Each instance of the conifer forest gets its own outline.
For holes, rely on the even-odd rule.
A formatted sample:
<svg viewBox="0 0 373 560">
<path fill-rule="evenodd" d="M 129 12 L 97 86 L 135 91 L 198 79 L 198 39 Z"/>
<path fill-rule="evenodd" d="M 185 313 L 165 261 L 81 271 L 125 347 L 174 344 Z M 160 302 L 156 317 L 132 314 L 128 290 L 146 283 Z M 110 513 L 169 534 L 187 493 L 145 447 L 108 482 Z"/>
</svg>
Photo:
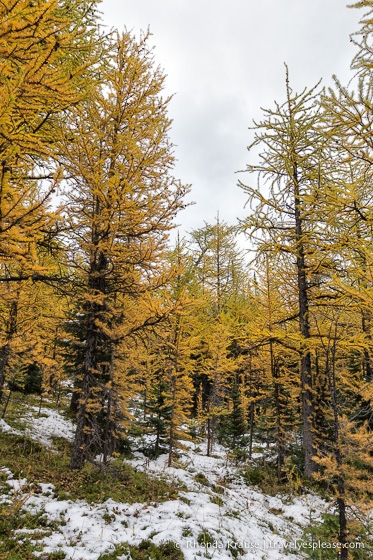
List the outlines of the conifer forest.
<svg viewBox="0 0 373 560">
<path fill-rule="evenodd" d="M 170 137 L 169 98 L 164 94 L 165 76 L 154 54 L 150 32 L 110 31 L 101 25 L 97 0 L 2 0 L 0 6 L 0 495 L 0 558 L 11 560 L 34 558 L 197 558 L 208 554 L 209 530 L 204 528 L 197 539 L 204 551 L 184 551 L 148 537 L 147 545 L 88 555 L 37 549 L 37 541 L 17 540 L 15 531 L 24 529 L 26 494 L 35 496 L 36 484 L 53 484 L 60 499 L 100 501 L 83 493 L 101 491 L 101 501 L 111 498 L 119 503 L 148 503 L 176 499 L 181 485 L 150 477 L 129 462 L 140 454 L 146 467 L 162 459 L 165 469 L 180 469 L 189 449 L 203 449 L 204 459 L 212 461 L 223 450 L 226 468 L 240 474 L 246 485 L 270 495 L 304 496 L 309 493 L 332 503 L 332 510 L 311 526 L 312 538 L 339 543 L 336 549 L 306 551 L 297 558 L 365 559 L 373 556 L 373 0 L 360 0 L 351 7 L 361 11 L 360 29 L 351 36 L 356 54 L 350 64 L 355 76 L 348 86 L 335 79 L 331 89 L 313 83 L 297 94 L 285 67 L 283 96 L 250 125 L 247 169 L 236 176 L 247 197 L 246 218 L 229 224 L 216 212 L 216 220 L 184 234 L 176 232 L 183 219 L 182 211 L 193 197 L 193 188 L 174 177 L 175 153 Z M 26 430 L 20 436 L 21 416 L 45 417 L 58 411 L 72 424 L 71 439 L 54 436 L 54 452 L 33 440 Z M 213 485 L 198 472 L 194 481 L 217 492 L 209 500 L 220 509 L 229 493 L 229 479 Z M 30 482 L 23 494 L 7 485 L 8 474 Z M 283 558 L 279 555 L 252 556 L 240 547 L 220 557 Z M 135 498 L 120 493 L 127 484 Z M 349 545 L 363 541 L 363 550 Z"/>
</svg>

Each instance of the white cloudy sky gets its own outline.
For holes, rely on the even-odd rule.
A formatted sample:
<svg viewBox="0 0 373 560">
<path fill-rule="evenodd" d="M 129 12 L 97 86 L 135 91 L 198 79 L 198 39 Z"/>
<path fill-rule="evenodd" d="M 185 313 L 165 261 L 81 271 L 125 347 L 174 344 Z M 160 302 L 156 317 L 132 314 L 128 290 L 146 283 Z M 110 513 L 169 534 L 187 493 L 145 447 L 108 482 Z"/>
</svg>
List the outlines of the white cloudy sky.
<svg viewBox="0 0 373 560">
<path fill-rule="evenodd" d="M 252 132 L 248 130 L 253 118 L 260 118 L 260 107 L 270 108 L 275 100 L 281 102 L 284 98 L 284 61 L 289 65 L 291 85 L 296 92 L 314 85 L 321 77 L 325 86 L 331 85 L 333 73 L 345 84 L 350 77 L 349 65 L 355 49 L 348 36 L 358 29 L 358 22 L 364 11 L 346 8 L 345 0 L 197 0 L 103 0 L 101 7 L 104 23 L 122 30 L 126 27 L 136 33 L 149 27 L 153 35 L 150 40 L 155 47 L 156 62 L 163 67 L 167 76 L 167 93 L 175 93 L 169 111 L 173 124 L 171 136 L 177 159 L 175 174 L 182 182 L 193 184 L 190 198 L 197 203 L 180 214 L 178 218 L 182 232 L 201 227 L 206 221 L 212 224 L 218 211 L 221 218 L 230 223 L 245 215 L 245 195 L 237 186 L 238 175 L 234 172 L 245 168 L 249 155 L 246 148 L 252 138 Z"/>
</svg>

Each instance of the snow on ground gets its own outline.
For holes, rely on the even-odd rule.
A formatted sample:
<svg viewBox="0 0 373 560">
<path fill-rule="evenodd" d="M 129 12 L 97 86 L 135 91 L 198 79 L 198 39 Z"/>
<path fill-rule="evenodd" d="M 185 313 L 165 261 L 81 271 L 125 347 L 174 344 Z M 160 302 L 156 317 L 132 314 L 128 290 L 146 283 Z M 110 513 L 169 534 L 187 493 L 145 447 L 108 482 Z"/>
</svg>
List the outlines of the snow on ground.
<svg viewBox="0 0 373 560">
<path fill-rule="evenodd" d="M 32 406 L 25 414 L 21 420 L 25 425 L 25 435 L 30 438 L 48 447 L 53 446 L 52 440 L 52 436 L 61 437 L 72 441 L 74 436 L 75 430 L 72 421 L 62 417 L 60 412 L 50 408 L 42 407 L 39 414 L 39 407 Z"/>
<path fill-rule="evenodd" d="M 10 434 L 17 435 L 22 435 L 20 431 L 14 429 L 6 423 L 4 419 L 0 419 L 0 427 L 1 431 L 6 432 Z"/>
<path fill-rule="evenodd" d="M 40 485 L 41 493 L 24 494 L 25 507 L 32 512 L 45 511 L 49 519 L 58 522 L 58 528 L 41 539 L 45 547 L 40 556 L 57 551 L 64 551 L 68 560 L 97 560 L 102 553 L 113 550 L 116 544 L 125 543 L 136 545 L 149 538 L 157 545 L 172 540 L 182 551 L 186 560 L 209 558 L 230 559 L 237 556 L 237 548 L 241 547 L 239 556 L 245 559 L 285 559 L 291 550 L 293 558 L 304 558 L 304 552 L 300 549 L 303 527 L 320 518 L 322 512 L 328 511 L 329 506 L 317 496 L 310 494 L 298 497 L 288 496 L 271 497 L 261 493 L 257 488 L 247 486 L 235 467 L 228 462 L 223 447 L 216 446 L 213 457 L 206 457 L 204 445 L 199 447 L 191 442 L 185 442 L 185 451 L 181 452 L 178 467 L 167 467 L 167 457 L 163 455 L 151 462 L 138 451 L 129 463 L 139 470 L 143 470 L 154 476 L 163 476 L 180 481 L 179 499 L 158 503 L 136 503 L 130 505 L 109 500 L 102 504 L 89 504 L 84 501 L 59 501 L 53 498 L 53 485 Z M 31 413 L 27 415 L 29 435 L 48 445 L 52 434 L 72 438 L 73 426 L 57 412 L 49 409 L 42 409 L 42 417 L 36 417 Z M 9 470 L 4 469 L 12 493 L 22 496 L 22 488 L 27 480 L 14 480 Z"/>
<path fill-rule="evenodd" d="M 2 419 L 0 419 L 0 430 L 16 435 L 24 435 L 48 447 L 53 447 L 52 436 L 61 437 L 72 441 L 74 437 L 75 429 L 72 421 L 68 419 L 63 418 L 62 413 L 51 408 L 31 406 L 18 420 L 25 426 L 23 432 L 14 429 Z"/>
</svg>

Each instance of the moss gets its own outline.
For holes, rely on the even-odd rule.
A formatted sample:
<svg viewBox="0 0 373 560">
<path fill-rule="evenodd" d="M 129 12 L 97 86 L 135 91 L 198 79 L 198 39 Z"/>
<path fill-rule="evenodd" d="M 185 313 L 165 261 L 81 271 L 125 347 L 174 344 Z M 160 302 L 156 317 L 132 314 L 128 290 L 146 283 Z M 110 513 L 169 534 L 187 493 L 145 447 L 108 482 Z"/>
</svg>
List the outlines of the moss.
<svg viewBox="0 0 373 560">
<path fill-rule="evenodd" d="M 58 523 L 55 521 L 49 521 L 46 513 L 42 510 L 36 514 L 32 514 L 22 509 L 23 502 L 19 502 L 15 496 L 11 502 L 0 506 L 0 558 L 6 558 L 6 560 L 35 560 L 34 552 L 38 552 L 42 551 L 42 547 L 36 542 L 58 528 Z M 49 558 L 55 558 L 55 556 L 49 556 Z M 28 533 L 31 529 L 32 534 Z"/>
<path fill-rule="evenodd" d="M 210 498 L 210 502 L 215 504 L 219 506 L 220 507 L 222 507 L 224 504 L 223 500 L 218 496 L 211 496 Z"/>
<path fill-rule="evenodd" d="M 210 484 L 206 476 L 202 473 L 197 473 L 194 478 L 195 481 L 205 486 L 209 487 L 210 485 Z"/>
<path fill-rule="evenodd" d="M 174 542 L 171 541 L 163 543 L 157 546 L 151 540 L 145 540 L 137 546 L 134 546 L 126 544 L 117 545 L 114 551 L 100 555 L 99 560 L 116 560 L 119 556 L 130 555 L 131 560 L 184 560 L 184 556 L 181 551 Z"/>
<path fill-rule="evenodd" d="M 205 530 L 204 530 L 198 535 L 197 540 L 198 544 L 202 545 L 204 546 L 213 544 L 214 540 L 213 538 L 209 532 Z"/>
<path fill-rule="evenodd" d="M 336 548 L 332 545 L 339 542 L 338 533 L 339 535 L 339 517 L 335 514 L 322 514 L 322 522 L 313 522 L 304 530 L 303 539 L 304 549 L 307 554 L 307 558 L 314 560 L 334 560 L 336 556 Z M 351 519 L 348 524 L 348 540 L 353 546 L 348 550 L 350 560 L 367 560 L 373 556 L 373 549 L 370 531 L 358 521 Z M 329 548 L 316 547 L 313 549 L 306 546 L 309 543 L 318 543 L 318 541 L 331 545 Z"/>
<path fill-rule="evenodd" d="M 100 470 L 94 465 L 87 463 L 81 471 L 73 471 L 69 470 L 70 452 L 69 444 L 59 443 L 60 452 L 47 449 L 24 436 L 18 436 L 0 432 L 0 447 L 2 451 L 2 465 L 8 467 L 13 473 L 16 479 L 26 477 L 29 483 L 37 487 L 38 483 L 53 484 L 55 497 L 62 499 L 84 499 L 90 502 L 101 503 L 110 498 L 116 501 L 129 503 L 155 501 L 161 501 L 177 498 L 179 486 L 176 481 L 170 482 L 165 479 L 154 478 L 143 472 L 138 472 L 129 465 L 118 459 L 106 470 Z"/>
</svg>

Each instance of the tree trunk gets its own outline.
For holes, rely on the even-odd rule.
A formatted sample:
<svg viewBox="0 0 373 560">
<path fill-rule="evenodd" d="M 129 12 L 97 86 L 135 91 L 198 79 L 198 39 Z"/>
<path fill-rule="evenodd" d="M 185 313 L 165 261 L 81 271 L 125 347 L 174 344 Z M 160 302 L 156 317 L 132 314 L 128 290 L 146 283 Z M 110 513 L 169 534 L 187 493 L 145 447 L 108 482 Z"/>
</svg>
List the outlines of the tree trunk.
<svg viewBox="0 0 373 560">
<path fill-rule="evenodd" d="M 297 251 L 296 258 L 298 291 L 300 332 L 303 338 L 302 345 L 305 347 L 300 358 L 302 405 L 303 441 L 304 459 L 304 475 L 309 478 L 317 470 L 317 466 L 313 459 L 316 452 L 314 444 L 313 421 L 313 407 L 312 374 L 311 355 L 307 347 L 307 341 L 310 337 L 309 310 L 308 289 L 306 272 L 305 253 L 303 238 L 304 234 L 303 229 L 303 220 L 301 214 L 301 202 L 299 189 L 297 164 L 294 161 L 293 168 L 294 202 L 295 214 L 295 227 L 296 247 Z"/>
<path fill-rule="evenodd" d="M 82 386 L 78 405 L 77 424 L 70 466 L 71 469 L 81 469 L 93 443 L 94 431 L 96 422 L 95 417 L 97 413 L 97 396 L 96 400 L 96 409 L 94 413 L 90 409 L 90 405 L 93 404 L 94 396 L 92 392 L 95 378 L 98 374 L 98 355 L 100 350 L 99 345 L 99 339 L 103 336 L 97 325 L 97 321 L 102 321 L 105 308 L 104 296 L 106 292 L 105 273 L 107 266 L 107 260 L 102 252 L 93 252 L 88 280 L 88 296 L 85 304 L 87 315 L 85 327 L 86 331 L 86 344 L 85 357 L 82 372 Z M 95 241 L 94 246 L 98 245 L 99 234 L 95 231 L 93 237 Z M 95 215 L 100 215 L 98 202 Z"/>
<path fill-rule="evenodd" d="M 170 371 L 171 385 L 172 401 L 172 405 L 170 419 L 169 441 L 168 460 L 168 466 L 170 467 L 172 464 L 172 456 L 174 448 L 175 442 L 175 413 L 176 391 L 176 376 L 171 373 Z M 175 368 L 176 371 L 177 364 Z"/>
<path fill-rule="evenodd" d="M 209 456 L 211 455 L 212 447 L 212 429 L 211 424 L 212 420 L 210 416 L 209 416 L 207 420 L 207 456 Z"/>
<path fill-rule="evenodd" d="M 339 541 L 342 546 L 339 557 L 340 560 L 347 560 L 348 556 L 348 548 L 343 547 L 347 542 L 347 522 L 345 498 L 345 483 L 343 471 L 343 452 L 341 446 L 341 438 L 338 406 L 336 376 L 335 374 L 336 356 L 336 339 L 335 337 L 332 349 L 332 362 L 331 367 L 328 368 L 328 374 L 334 423 L 335 454 L 337 467 L 337 484 L 338 494 L 337 501 L 339 516 Z"/>
<path fill-rule="evenodd" d="M 81 391 L 76 382 L 75 380 L 69 408 L 70 412 L 77 414 L 77 413 L 79 409 L 79 404 L 81 393 Z"/>
<path fill-rule="evenodd" d="M 364 370 L 365 376 L 367 381 L 371 381 L 373 378 L 373 372 L 370 353 L 368 349 L 364 347 Z M 363 310 L 362 315 L 362 331 L 367 337 L 370 343 L 371 341 L 371 334 L 370 329 L 371 319 L 371 312 L 367 310 Z"/>
<path fill-rule="evenodd" d="M 103 461 L 106 466 L 109 458 L 116 449 L 116 439 L 115 426 L 116 396 L 114 374 L 114 365 L 115 361 L 114 352 L 112 349 L 110 357 L 109 374 L 109 382 L 107 383 L 104 398 L 107 402 L 106 407 L 106 412 L 105 425 L 103 437 Z"/>
<path fill-rule="evenodd" d="M 6 377 L 6 370 L 9 362 L 11 351 L 11 343 L 13 338 L 17 331 L 18 302 L 19 292 L 18 290 L 17 293 L 16 300 L 12 302 L 10 307 L 6 342 L 2 349 L 0 363 L 0 403 L 3 397 L 4 386 Z"/>
<path fill-rule="evenodd" d="M 90 395 L 91 388 L 90 385 L 90 376 L 85 374 L 83 379 L 82 390 L 80 398 L 77 419 L 77 423 L 75 436 L 72 454 L 70 462 L 70 469 L 75 469 L 79 470 L 83 467 L 87 453 L 87 451 L 89 436 L 88 438 L 90 428 L 87 416 L 87 407 Z"/>
<path fill-rule="evenodd" d="M 4 406 L 1 418 L 4 420 L 7 409 L 11 397 L 12 391 L 9 390 L 9 392 Z"/>
<path fill-rule="evenodd" d="M 339 542 L 341 543 L 342 547 L 340 551 L 339 560 L 348 560 L 348 548 L 343 546 L 347 543 L 347 521 L 345 500 L 342 496 L 338 497 L 337 502 L 339 514 Z M 338 478 L 338 488 L 340 488 L 340 481 L 342 484 L 344 487 L 344 482 L 342 478 Z"/>
<path fill-rule="evenodd" d="M 90 419 L 91 414 L 87 408 L 92 397 L 92 388 L 94 376 L 94 372 L 96 371 L 98 336 L 95 324 L 95 319 L 96 315 L 93 310 L 89 315 L 87 328 L 86 351 L 82 374 L 82 385 L 78 404 L 77 423 L 72 455 L 70 463 L 70 469 L 82 469 L 92 441 L 92 422 Z"/>
<path fill-rule="evenodd" d="M 278 366 L 274 363 L 273 373 L 274 381 L 274 395 L 276 415 L 276 438 L 277 460 L 277 472 L 278 480 L 280 483 L 285 481 L 286 475 L 284 471 L 285 459 L 284 432 L 282 421 L 281 391 L 280 386 L 277 380 L 278 376 Z"/>
<path fill-rule="evenodd" d="M 249 458 L 251 461 L 252 457 L 253 439 L 254 419 L 254 403 L 252 400 L 250 404 L 249 415 Z"/>
</svg>

